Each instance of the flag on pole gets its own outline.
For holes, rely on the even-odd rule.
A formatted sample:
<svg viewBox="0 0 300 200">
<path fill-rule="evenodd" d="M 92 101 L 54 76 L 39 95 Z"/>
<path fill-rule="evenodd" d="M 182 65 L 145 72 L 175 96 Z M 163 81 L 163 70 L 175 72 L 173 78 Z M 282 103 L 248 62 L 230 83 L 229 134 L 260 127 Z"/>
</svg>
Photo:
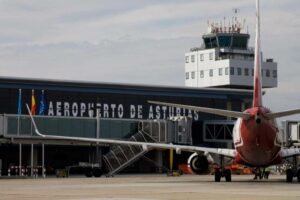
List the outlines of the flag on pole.
<svg viewBox="0 0 300 200">
<path fill-rule="evenodd" d="M 44 115 L 46 110 L 46 104 L 44 90 L 42 90 L 42 94 L 40 104 L 39 111 L 39 115 Z"/>
<path fill-rule="evenodd" d="M 22 114 L 22 101 L 21 103 L 22 100 L 22 96 L 21 98 L 22 94 L 20 93 L 22 93 L 21 89 L 19 89 L 18 104 L 18 109 L 17 114 L 20 114 L 18 115 Z"/>
<path fill-rule="evenodd" d="M 35 115 L 36 113 L 36 104 L 34 94 L 34 90 L 32 90 L 31 105 L 31 111 L 32 115 Z"/>
</svg>

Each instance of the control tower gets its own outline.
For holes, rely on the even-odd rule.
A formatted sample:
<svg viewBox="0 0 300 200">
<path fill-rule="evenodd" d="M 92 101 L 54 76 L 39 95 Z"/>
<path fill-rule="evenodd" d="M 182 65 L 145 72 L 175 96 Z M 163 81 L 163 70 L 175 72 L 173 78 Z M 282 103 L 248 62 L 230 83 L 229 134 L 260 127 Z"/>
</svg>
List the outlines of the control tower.
<svg viewBox="0 0 300 200">
<path fill-rule="evenodd" d="M 250 48 L 248 45 L 250 36 L 248 33 L 243 33 L 244 26 L 235 18 L 232 23 L 232 25 L 224 26 L 220 23 L 208 23 L 208 32 L 202 36 L 203 42 L 201 47 L 192 48 L 189 52 L 185 54 L 185 86 L 194 87 L 209 87 L 232 88 L 237 88 L 250 89 L 253 87 L 254 61 L 254 48 Z M 274 59 L 262 59 L 262 83 L 264 88 L 272 88 L 277 87 L 277 63 L 272 60 Z"/>
</svg>

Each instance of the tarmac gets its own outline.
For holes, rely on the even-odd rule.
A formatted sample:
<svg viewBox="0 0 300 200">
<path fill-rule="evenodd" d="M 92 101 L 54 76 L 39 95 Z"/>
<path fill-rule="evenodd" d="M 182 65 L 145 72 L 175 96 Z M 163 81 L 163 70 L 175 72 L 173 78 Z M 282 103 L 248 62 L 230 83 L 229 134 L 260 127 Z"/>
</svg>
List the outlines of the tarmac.
<svg viewBox="0 0 300 200">
<path fill-rule="evenodd" d="M 169 199 L 184 200 L 200 199 L 245 200 L 260 199 L 285 200 L 300 199 L 300 183 L 296 182 L 290 183 L 285 183 L 285 176 L 271 175 L 269 180 L 253 180 L 253 176 L 245 175 L 233 175 L 232 180 L 234 181 L 228 183 L 223 180 L 219 183 L 214 183 L 214 177 L 209 175 L 200 176 L 192 175 L 185 175 L 178 177 L 169 177 L 165 175 L 118 175 L 111 178 L 102 177 L 100 178 L 88 178 L 82 177 L 60 178 L 16 179 L 0 179 L 0 199 L 6 200 L 17 199 L 43 199 L 48 200 L 52 199 L 61 200 L 69 199 L 80 200 L 151 200 Z"/>
</svg>

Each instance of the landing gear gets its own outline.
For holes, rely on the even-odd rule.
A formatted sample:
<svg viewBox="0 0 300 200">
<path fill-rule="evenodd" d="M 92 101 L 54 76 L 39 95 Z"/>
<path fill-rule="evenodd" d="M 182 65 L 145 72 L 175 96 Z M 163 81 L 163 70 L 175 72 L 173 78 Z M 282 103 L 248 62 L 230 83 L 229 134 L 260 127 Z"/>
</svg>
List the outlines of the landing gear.
<svg viewBox="0 0 300 200">
<path fill-rule="evenodd" d="M 220 169 L 215 169 L 215 182 L 220 182 L 222 175 Z"/>
<path fill-rule="evenodd" d="M 215 182 L 220 182 L 222 177 L 224 177 L 226 182 L 231 182 L 231 170 L 229 169 L 224 169 L 226 168 L 221 169 L 217 168 L 216 170 L 215 168 Z"/>
<path fill-rule="evenodd" d="M 291 169 L 287 169 L 286 172 L 286 182 L 292 182 L 293 180 L 293 170 Z"/>
<path fill-rule="evenodd" d="M 101 169 L 97 167 L 93 168 L 88 167 L 88 168 L 85 169 L 85 176 L 88 177 L 93 177 L 91 176 L 97 177 L 101 177 L 102 173 L 103 173 Z"/>
<path fill-rule="evenodd" d="M 222 177 L 225 177 L 225 181 L 227 182 L 231 182 L 231 170 L 229 169 L 225 169 L 224 166 L 224 158 L 222 155 L 220 158 L 220 162 L 221 168 L 216 168 L 215 171 L 215 182 L 220 182 Z"/>
<path fill-rule="evenodd" d="M 293 177 L 297 177 L 297 181 L 300 182 L 300 169 L 298 167 L 297 157 L 295 155 L 293 158 L 293 167 L 286 170 L 286 182 L 291 182 L 293 181 Z"/>
<path fill-rule="evenodd" d="M 225 169 L 224 174 L 226 182 L 231 182 L 231 170 L 229 169 Z"/>
<path fill-rule="evenodd" d="M 93 174 L 91 170 L 87 169 L 85 172 L 85 176 L 89 178 L 93 176 Z"/>
<path fill-rule="evenodd" d="M 92 172 L 95 177 L 101 177 L 102 173 L 102 170 L 99 168 L 93 168 Z"/>
</svg>

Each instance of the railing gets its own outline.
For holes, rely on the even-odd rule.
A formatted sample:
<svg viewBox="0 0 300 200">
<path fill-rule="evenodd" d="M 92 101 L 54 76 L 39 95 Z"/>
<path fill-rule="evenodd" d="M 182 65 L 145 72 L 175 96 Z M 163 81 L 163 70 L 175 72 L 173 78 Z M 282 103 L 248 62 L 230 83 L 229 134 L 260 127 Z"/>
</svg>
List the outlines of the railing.
<svg viewBox="0 0 300 200">
<path fill-rule="evenodd" d="M 152 137 L 159 142 L 162 141 L 166 141 L 167 127 L 166 129 L 167 120 L 143 120 L 123 119 L 101 118 L 73 117 L 41 116 L 34 116 L 36 122 L 40 132 L 52 135 L 70 136 L 75 137 L 98 138 L 117 139 L 124 138 L 128 138 L 139 130 L 139 126 L 141 126 L 143 131 L 147 132 Z M 0 116 L 0 135 L 6 138 L 15 138 L 19 137 L 34 138 L 38 137 L 35 132 L 30 119 L 29 115 L 19 115 L 5 114 Z"/>
</svg>

